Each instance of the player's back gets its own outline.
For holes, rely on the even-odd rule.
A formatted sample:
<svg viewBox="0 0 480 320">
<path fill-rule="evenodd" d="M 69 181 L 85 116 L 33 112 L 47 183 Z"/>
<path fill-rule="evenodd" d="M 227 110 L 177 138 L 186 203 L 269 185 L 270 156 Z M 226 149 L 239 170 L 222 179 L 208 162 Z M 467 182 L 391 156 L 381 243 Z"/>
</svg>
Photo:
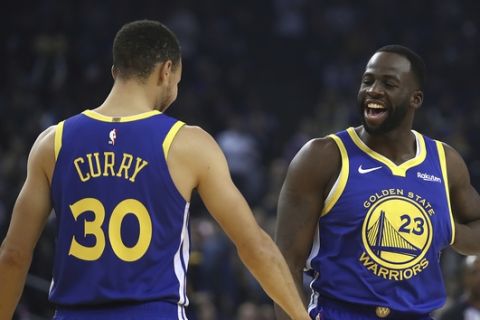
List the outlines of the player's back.
<svg viewBox="0 0 480 320">
<path fill-rule="evenodd" d="M 52 288 L 50 294 L 51 301 L 60 307 L 94 306 L 143 302 L 160 302 L 174 314 L 184 315 L 183 305 L 189 304 L 185 292 L 185 278 L 189 252 L 188 215 L 188 204 L 177 190 L 170 176 L 166 161 L 169 147 L 182 122 L 155 111 L 129 117 L 116 118 L 106 117 L 92 111 L 86 111 L 57 125 L 55 136 L 55 152 L 56 162 L 52 182 L 52 199 L 57 218 L 57 240 Z"/>
</svg>

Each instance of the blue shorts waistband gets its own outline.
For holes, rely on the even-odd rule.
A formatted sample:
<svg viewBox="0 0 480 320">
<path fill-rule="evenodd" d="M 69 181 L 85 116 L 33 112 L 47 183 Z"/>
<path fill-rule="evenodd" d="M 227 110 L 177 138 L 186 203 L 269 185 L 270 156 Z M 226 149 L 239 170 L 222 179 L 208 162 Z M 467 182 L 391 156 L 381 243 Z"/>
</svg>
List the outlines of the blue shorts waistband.
<svg viewBox="0 0 480 320">
<path fill-rule="evenodd" d="M 106 304 L 96 305 L 68 306 L 57 306 L 53 320 L 93 319 L 104 320 L 128 320 L 133 319 L 166 320 L 176 319 L 187 320 L 184 307 L 177 304 L 162 301 L 140 302 L 118 302 Z"/>
<path fill-rule="evenodd" d="M 374 319 L 401 320 L 409 319 L 410 320 L 430 320 L 432 319 L 428 313 L 405 312 L 392 309 L 388 306 L 383 305 L 375 306 L 352 303 L 322 296 L 318 297 L 318 308 L 323 310 L 326 315 L 329 309 L 334 310 L 338 310 L 347 313 L 352 313 L 352 316 L 357 315 L 363 318 Z"/>
</svg>

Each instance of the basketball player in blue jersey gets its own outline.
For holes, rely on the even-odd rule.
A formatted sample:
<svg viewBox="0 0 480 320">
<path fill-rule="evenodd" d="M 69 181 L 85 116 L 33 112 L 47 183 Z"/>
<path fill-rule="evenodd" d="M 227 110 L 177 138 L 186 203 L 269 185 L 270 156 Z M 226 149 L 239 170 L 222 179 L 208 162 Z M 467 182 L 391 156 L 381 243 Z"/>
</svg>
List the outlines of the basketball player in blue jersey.
<svg viewBox="0 0 480 320">
<path fill-rule="evenodd" d="M 364 124 L 323 138 L 311 140 L 300 150 L 290 165 L 279 199 L 276 240 L 293 274 L 297 287 L 301 289 L 304 270 L 310 272 L 313 277 L 311 284 L 312 293 L 308 305 L 312 319 L 341 320 L 394 319 L 417 320 L 431 319 L 430 313 L 444 304 L 446 296 L 439 263 L 439 257 L 443 249 L 450 245 L 461 254 L 477 254 L 480 250 L 480 196 L 471 184 L 467 167 L 459 153 L 449 146 L 411 130 L 415 112 L 422 104 L 425 69 L 422 59 L 409 49 L 397 44 L 380 48 L 371 58 L 362 77 L 357 100 Z M 277 310 L 278 319 L 287 319 L 281 311 Z"/>
<path fill-rule="evenodd" d="M 52 208 L 57 218 L 57 241 L 52 282 L 49 298 L 56 307 L 55 319 L 143 319 L 187 319 L 186 275 L 190 248 L 188 208 L 192 190 L 196 189 L 207 208 L 235 244 L 241 259 L 259 281 L 267 293 L 294 319 L 309 319 L 286 263 L 274 242 L 257 224 L 246 202 L 231 180 L 225 158 L 213 138 L 200 128 L 187 125 L 162 113 L 176 99 L 182 68 L 179 44 L 174 34 L 158 22 L 143 20 L 126 24 L 117 34 L 113 46 L 113 88 L 103 104 L 94 110 L 88 110 L 63 121 L 40 134 L 29 155 L 27 178 L 15 205 L 9 230 L 0 250 L 0 320 L 10 319 L 19 300 L 34 248 Z"/>
</svg>

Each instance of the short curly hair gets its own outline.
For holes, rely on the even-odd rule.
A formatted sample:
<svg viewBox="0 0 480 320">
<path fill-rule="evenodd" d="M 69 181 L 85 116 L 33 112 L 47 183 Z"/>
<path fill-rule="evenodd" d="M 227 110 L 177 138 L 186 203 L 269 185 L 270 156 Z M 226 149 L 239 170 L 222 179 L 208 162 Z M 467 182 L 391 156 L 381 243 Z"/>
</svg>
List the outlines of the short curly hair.
<svg viewBox="0 0 480 320">
<path fill-rule="evenodd" d="M 161 23 L 157 21 L 147 20 L 139 20 L 125 24 L 118 32 L 115 37 L 113 45 L 113 66 L 114 70 L 119 78 L 126 79 L 136 78 L 140 80 L 145 80 L 151 73 L 156 64 L 171 60 L 174 68 L 180 63 L 181 57 L 181 52 L 179 42 L 174 33 Z"/>
<path fill-rule="evenodd" d="M 425 63 L 421 57 L 417 53 L 410 49 L 404 46 L 396 44 L 391 44 L 393 45 L 388 45 L 384 46 L 375 52 L 386 52 L 395 53 L 403 56 L 409 60 L 411 64 L 411 68 L 416 79 L 419 87 L 422 90 L 425 85 L 426 79 L 426 67 Z"/>
</svg>

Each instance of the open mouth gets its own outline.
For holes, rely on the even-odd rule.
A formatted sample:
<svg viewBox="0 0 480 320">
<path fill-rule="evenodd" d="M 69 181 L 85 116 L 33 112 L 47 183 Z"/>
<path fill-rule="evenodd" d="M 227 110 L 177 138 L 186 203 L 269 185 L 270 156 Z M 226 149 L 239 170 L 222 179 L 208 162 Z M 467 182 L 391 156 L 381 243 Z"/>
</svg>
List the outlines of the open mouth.
<svg viewBox="0 0 480 320">
<path fill-rule="evenodd" d="M 377 124 L 382 121 L 386 118 L 388 112 L 386 108 L 382 105 L 377 103 L 368 103 L 366 107 L 365 106 L 364 115 L 365 119 L 373 124 Z"/>
</svg>

